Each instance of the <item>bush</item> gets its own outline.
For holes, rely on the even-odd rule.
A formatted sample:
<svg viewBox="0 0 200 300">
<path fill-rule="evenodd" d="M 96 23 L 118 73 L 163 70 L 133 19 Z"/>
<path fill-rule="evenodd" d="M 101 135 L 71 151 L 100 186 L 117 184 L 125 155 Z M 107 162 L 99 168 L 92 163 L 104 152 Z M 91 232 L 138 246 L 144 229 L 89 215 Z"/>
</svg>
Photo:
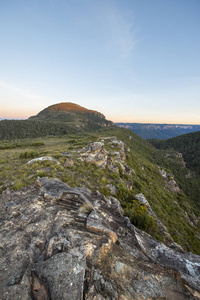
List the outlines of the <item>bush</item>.
<svg viewBox="0 0 200 300">
<path fill-rule="evenodd" d="M 132 224 L 141 229 L 152 235 L 153 237 L 161 239 L 161 233 L 159 230 L 157 223 L 155 223 L 155 219 L 151 216 L 148 213 L 147 207 L 136 200 L 132 200 L 131 203 L 127 204 L 125 210 L 125 215 L 128 216 Z"/>
<path fill-rule="evenodd" d="M 25 151 L 21 153 L 20 152 L 19 158 L 23 159 L 26 158 L 34 158 L 39 156 L 39 153 L 36 151 Z"/>
<path fill-rule="evenodd" d="M 44 171 L 38 171 L 37 174 L 37 176 L 42 177 L 47 177 L 49 175 Z"/>
<path fill-rule="evenodd" d="M 93 208 L 91 204 L 87 203 L 83 203 L 85 204 L 81 205 L 79 209 L 81 213 L 88 214 L 88 215 L 92 212 Z"/>
<path fill-rule="evenodd" d="M 106 197 L 107 197 L 111 194 L 110 193 L 109 189 L 105 186 L 104 186 L 100 188 L 99 191 L 99 192 L 105 196 Z"/>
<path fill-rule="evenodd" d="M 44 146 L 45 144 L 43 142 L 37 141 L 35 142 L 33 142 L 29 145 L 35 147 L 41 146 Z"/>
<path fill-rule="evenodd" d="M 25 186 L 23 182 L 21 181 L 19 181 L 15 183 L 13 187 L 13 188 L 15 191 L 20 189 Z"/>
</svg>

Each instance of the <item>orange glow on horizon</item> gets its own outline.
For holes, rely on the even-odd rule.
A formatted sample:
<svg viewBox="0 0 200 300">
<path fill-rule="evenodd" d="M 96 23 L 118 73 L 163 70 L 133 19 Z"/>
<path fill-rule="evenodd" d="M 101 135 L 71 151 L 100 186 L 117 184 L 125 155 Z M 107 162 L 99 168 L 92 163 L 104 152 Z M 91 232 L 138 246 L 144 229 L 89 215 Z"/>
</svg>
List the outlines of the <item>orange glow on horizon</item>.
<svg viewBox="0 0 200 300">
<path fill-rule="evenodd" d="M 163 116 L 163 118 L 149 117 L 142 117 L 134 116 L 130 118 L 131 117 L 121 116 L 113 116 L 113 118 L 110 117 L 112 116 L 107 116 L 107 119 L 110 120 L 115 123 L 134 123 L 153 124 L 174 124 L 193 125 L 200 125 L 200 123 L 199 118 L 193 119 L 193 120 L 185 118 L 179 118 L 169 117 Z"/>
<path fill-rule="evenodd" d="M 144 117 L 138 116 L 134 116 L 116 115 L 112 115 L 114 116 L 105 113 L 104 116 L 105 114 L 106 119 L 110 120 L 115 123 L 135 123 L 162 124 L 175 124 L 196 125 L 200 125 L 199 119 L 195 118 L 192 120 L 185 118 L 178 117 L 176 118 L 173 116 L 169 117 L 164 115 L 162 119 L 161 116 L 157 117 L 143 116 Z M 20 108 L 20 111 L 18 108 L 14 108 L 12 112 L 9 110 L 4 109 L 4 110 L 0 112 L 0 119 L 27 119 L 30 117 L 38 114 L 40 110 L 28 110 L 25 108 Z"/>
</svg>

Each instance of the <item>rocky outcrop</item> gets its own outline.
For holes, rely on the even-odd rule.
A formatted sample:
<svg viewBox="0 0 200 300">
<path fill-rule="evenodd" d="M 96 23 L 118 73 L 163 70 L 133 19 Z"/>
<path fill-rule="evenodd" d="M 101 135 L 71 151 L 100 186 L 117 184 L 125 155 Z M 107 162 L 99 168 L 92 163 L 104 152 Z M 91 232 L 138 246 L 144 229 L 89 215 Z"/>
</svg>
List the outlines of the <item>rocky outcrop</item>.
<svg viewBox="0 0 200 300">
<path fill-rule="evenodd" d="M 107 158 L 108 158 L 107 154 L 108 152 L 103 148 L 104 144 L 100 142 L 93 142 L 95 143 L 90 143 L 88 146 L 84 147 L 81 151 L 81 159 L 82 160 L 88 163 L 94 163 L 103 168 L 105 168 L 107 164 Z"/>
<path fill-rule="evenodd" d="M 83 299 L 92 300 L 115 299 L 119 300 L 168 299 L 178 300 L 182 299 L 189 300 L 200 299 L 200 257 L 192 254 L 181 253 L 162 244 L 132 225 L 129 220 L 121 215 L 120 205 L 117 199 L 113 197 L 108 198 L 97 192 L 92 192 L 85 188 L 72 188 L 56 179 L 38 178 L 36 184 L 16 192 L 7 190 L 0 196 L 1 221 L 0 238 L 1 264 L 0 269 L 1 275 L 0 288 L 1 292 L 0 299 L 5 300 L 18 299 L 74 300 Z"/>
<path fill-rule="evenodd" d="M 89 144 L 85 147 L 84 147 L 79 151 L 80 153 L 80 159 L 88 163 L 93 163 L 97 165 L 102 168 L 107 168 L 116 173 L 120 173 L 121 172 L 126 175 L 129 176 L 132 174 L 132 170 L 125 164 L 126 156 L 126 152 L 124 143 L 121 141 L 116 139 L 116 137 L 108 137 L 110 138 L 105 138 L 98 142 L 94 142 Z"/>
<path fill-rule="evenodd" d="M 160 174 L 161 174 L 165 181 L 165 183 L 168 189 L 169 189 L 173 192 L 176 193 L 180 193 L 180 189 L 177 184 L 174 178 L 174 175 L 170 173 L 165 171 L 166 170 L 160 169 L 159 170 Z"/>
</svg>

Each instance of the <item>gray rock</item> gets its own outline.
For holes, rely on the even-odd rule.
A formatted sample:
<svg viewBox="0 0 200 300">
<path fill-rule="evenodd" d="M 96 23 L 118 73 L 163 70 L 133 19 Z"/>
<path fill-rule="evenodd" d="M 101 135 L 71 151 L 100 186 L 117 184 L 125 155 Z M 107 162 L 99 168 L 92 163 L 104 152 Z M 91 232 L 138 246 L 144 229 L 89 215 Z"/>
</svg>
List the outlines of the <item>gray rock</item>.
<svg viewBox="0 0 200 300">
<path fill-rule="evenodd" d="M 26 300 L 34 299 L 59 300 L 94 300 L 112 299 L 129 300 L 155 299 L 192 300 L 200 298 L 200 257 L 192 254 L 181 253 L 162 244 L 132 225 L 129 220 L 121 215 L 121 208 L 117 199 L 113 197 L 107 198 L 99 193 L 94 193 L 84 188 L 72 188 L 57 179 L 38 178 L 36 184 L 16 192 L 7 190 L 0 195 L 0 251 L 1 255 L 0 266 L 0 288 L 1 292 L 0 299 L 5 300 L 21 299 Z M 88 214 L 80 214 L 81 205 L 91 205 L 92 211 Z"/>
<path fill-rule="evenodd" d="M 41 157 L 33 159 L 27 162 L 27 164 L 31 164 L 38 161 L 46 161 L 47 160 L 55 162 L 58 164 L 60 164 L 60 162 L 56 159 L 52 157 L 46 156 L 45 157 Z"/>
<path fill-rule="evenodd" d="M 141 192 L 140 194 L 136 194 L 135 197 L 135 198 L 141 202 L 141 204 L 145 205 L 150 208 L 150 204 L 149 203 L 145 197 Z"/>
<path fill-rule="evenodd" d="M 88 163 L 93 163 L 97 165 L 102 168 L 106 168 L 106 167 L 110 170 L 115 173 L 119 173 L 119 167 L 116 165 L 120 165 L 122 169 L 123 173 L 129 176 L 133 173 L 132 172 L 125 163 L 126 157 L 126 153 L 124 143 L 121 141 L 116 139 L 116 137 L 112 137 L 110 138 L 106 138 L 100 142 L 96 142 L 88 144 L 87 146 L 83 148 L 79 151 L 80 155 L 80 159 Z M 117 147 L 119 151 L 116 151 L 106 150 L 106 147 L 105 147 L 107 140 L 112 140 L 107 143 L 113 147 Z"/>
<path fill-rule="evenodd" d="M 116 186 L 115 186 L 111 184 L 107 184 L 107 186 L 110 191 L 113 195 L 116 195 L 117 194 L 117 190 Z"/>
<path fill-rule="evenodd" d="M 173 192 L 176 193 L 180 193 L 180 189 L 177 184 L 175 180 L 174 181 L 174 177 L 173 174 L 169 173 L 162 169 L 159 169 L 160 174 L 161 174 L 165 181 L 166 186 Z"/>
</svg>

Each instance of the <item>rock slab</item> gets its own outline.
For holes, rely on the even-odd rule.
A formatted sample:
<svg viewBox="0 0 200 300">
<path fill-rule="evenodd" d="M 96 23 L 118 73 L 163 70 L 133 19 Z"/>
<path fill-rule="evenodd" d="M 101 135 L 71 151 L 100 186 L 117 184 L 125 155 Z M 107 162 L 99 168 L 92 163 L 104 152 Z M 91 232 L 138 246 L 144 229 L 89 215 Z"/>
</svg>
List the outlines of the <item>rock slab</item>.
<svg viewBox="0 0 200 300">
<path fill-rule="evenodd" d="M 120 203 L 113 197 L 107 198 L 99 193 L 94 193 L 84 188 L 72 188 L 57 179 L 38 178 L 36 184 L 15 192 L 6 189 L 0 197 L 0 207 L 1 211 L 0 220 L 0 250 L 1 254 L 0 267 L 0 300 L 27 300 L 31 299 L 38 300 L 94 300 L 112 299 L 121 300 L 129 300 L 134 299 L 138 300 L 157 299 L 189 300 L 200 299 L 200 257 L 192 254 L 181 253 L 162 244 L 132 225 L 127 218 L 120 215 Z M 90 206 L 90 210 L 82 209 Z"/>
</svg>

